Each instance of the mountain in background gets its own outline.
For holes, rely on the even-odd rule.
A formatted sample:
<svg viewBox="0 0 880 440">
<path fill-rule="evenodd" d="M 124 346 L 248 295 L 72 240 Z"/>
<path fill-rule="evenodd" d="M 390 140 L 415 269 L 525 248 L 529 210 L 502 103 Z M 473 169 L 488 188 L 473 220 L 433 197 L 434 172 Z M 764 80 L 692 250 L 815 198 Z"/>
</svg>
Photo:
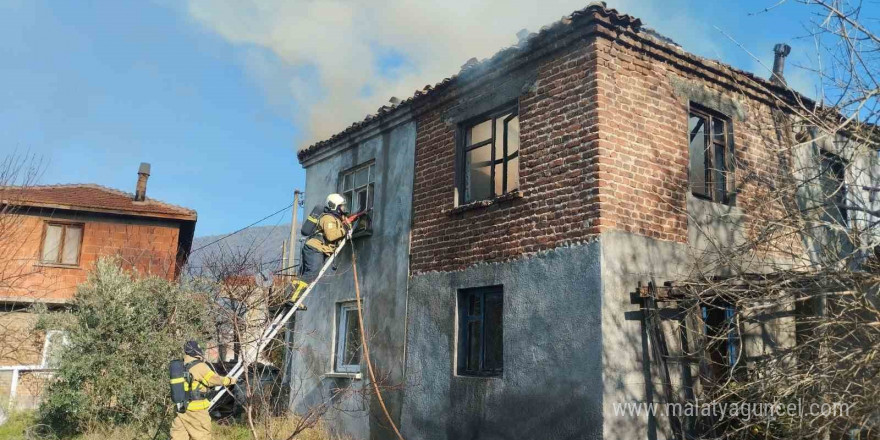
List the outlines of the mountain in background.
<svg viewBox="0 0 880 440">
<path fill-rule="evenodd" d="M 264 226 L 252 227 L 222 239 L 226 234 L 198 237 L 194 238 L 192 247 L 193 251 L 190 256 L 187 267 L 187 273 L 196 276 L 203 274 L 210 274 L 221 266 L 240 265 L 247 266 L 248 271 L 262 274 L 262 283 L 271 280 L 272 273 L 281 269 L 281 255 L 282 243 L 289 238 L 290 224 L 280 224 L 273 226 Z"/>
</svg>

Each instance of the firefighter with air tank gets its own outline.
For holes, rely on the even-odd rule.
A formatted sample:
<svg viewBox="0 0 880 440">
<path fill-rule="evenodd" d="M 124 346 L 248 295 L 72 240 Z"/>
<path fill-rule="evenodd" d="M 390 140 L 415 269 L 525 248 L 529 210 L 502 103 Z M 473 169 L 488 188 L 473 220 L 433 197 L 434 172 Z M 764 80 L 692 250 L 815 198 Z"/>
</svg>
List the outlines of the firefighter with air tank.
<svg viewBox="0 0 880 440">
<path fill-rule="evenodd" d="M 302 245 L 299 278 L 293 282 L 293 293 L 288 301 L 293 304 L 305 290 L 317 277 L 326 260 L 336 249 L 339 243 L 348 233 L 351 228 L 351 224 L 358 216 L 347 217 L 346 208 L 346 200 L 341 194 L 329 194 L 323 207 L 317 206 L 307 217 L 300 231 L 303 237 L 309 237 L 303 247 Z"/>
<path fill-rule="evenodd" d="M 235 382 L 230 378 L 216 374 L 210 366 L 204 359 L 204 352 L 196 341 L 187 341 L 184 347 L 184 359 L 172 361 L 170 365 L 172 400 L 177 405 L 177 413 L 170 430 L 171 440 L 211 440 L 211 419 L 209 413 L 210 401 L 207 397 L 208 390 L 217 386 L 230 386 Z"/>
<path fill-rule="evenodd" d="M 184 348 L 185 356 L 183 360 L 173 360 L 170 365 L 172 399 L 177 406 L 177 414 L 171 426 L 171 440 L 198 440 L 211 439 L 210 401 L 207 397 L 208 389 L 219 386 L 229 386 L 234 383 L 232 378 L 217 375 L 205 361 L 203 351 L 195 341 L 188 341 Z M 293 292 L 287 302 L 292 305 L 318 276 L 328 257 L 332 255 L 351 230 L 353 222 L 364 213 L 347 216 L 345 209 L 346 201 L 344 197 L 335 193 L 328 196 L 324 206 L 316 206 L 308 216 L 300 231 L 307 240 L 301 251 L 301 263 L 298 279 L 292 282 Z"/>
</svg>

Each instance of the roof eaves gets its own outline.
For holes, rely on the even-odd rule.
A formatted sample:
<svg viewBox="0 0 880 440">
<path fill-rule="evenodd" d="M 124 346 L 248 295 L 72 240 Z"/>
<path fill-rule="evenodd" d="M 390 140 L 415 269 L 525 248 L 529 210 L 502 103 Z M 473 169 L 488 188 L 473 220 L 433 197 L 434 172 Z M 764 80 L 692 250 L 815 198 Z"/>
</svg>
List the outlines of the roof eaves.
<svg viewBox="0 0 880 440">
<path fill-rule="evenodd" d="M 12 199 L 4 198 L 0 199 L 0 204 L 41 207 L 50 207 L 91 212 L 102 212 L 107 213 L 120 212 L 145 217 L 171 218 L 195 221 L 197 220 L 197 212 L 192 209 L 150 198 L 146 198 L 145 202 L 133 202 L 147 208 L 151 205 L 157 205 L 174 212 L 160 212 L 147 209 L 108 208 L 81 203 L 63 204 L 44 202 L 29 199 L 25 197 L 20 199 Z M 24 187 L 13 186 L 0 187 L 0 190 L 24 191 L 33 190 L 39 191 L 44 190 L 80 188 L 96 189 L 104 192 L 133 199 L 135 195 L 120 190 L 96 184 L 84 184 L 63 184 L 35 185 Z"/>
<path fill-rule="evenodd" d="M 563 28 L 569 27 L 572 23 L 585 24 L 596 14 L 600 15 L 613 24 L 637 28 L 641 28 L 641 20 L 625 14 L 620 14 L 617 10 L 607 8 L 603 2 L 592 3 L 583 9 L 564 17 L 558 21 L 544 27 L 537 33 L 533 33 L 517 45 L 502 49 L 489 58 L 479 61 L 473 58 L 463 65 L 458 74 L 446 78 L 434 85 L 426 85 L 423 89 L 415 91 L 413 95 L 395 105 L 380 107 L 376 113 L 369 115 L 362 120 L 354 123 L 327 139 L 311 145 L 296 153 L 301 164 L 319 151 L 337 143 L 343 138 L 363 128 L 373 121 L 385 117 L 409 105 L 440 93 L 462 77 L 468 77 L 477 72 L 483 67 L 496 63 L 504 59 L 526 54 L 550 40 L 561 35 L 559 31 Z"/>
<path fill-rule="evenodd" d="M 758 76 L 753 73 L 738 69 L 719 61 L 699 56 L 688 52 L 671 39 L 650 28 L 644 27 L 640 19 L 607 7 L 605 2 L 593 2 L 588 6 L 544 27 L 537 33 L 531 34 L 517 45 L 505 48 L 497 52 L 490 58 L 479 61 L 473 58 L 465 63 L 459 73 L 444 79 L 433 86 L 427 85 L 395 106 L 383 106 L 375 113 L 341 131 L 327 139 L 308 146 L 297 153 L 300 163 L 306 161 L 321 150 L 330 147 L 348 135 L 352 134 L 364 127 L 377 118 L 385 117 L 406 105 L 411 106 L 428 98 L 438 95 L 457 81 L 474 77 L 487 72 L 486 66 L 494 65 L 503 60 L 525 55 L 565 35 L 564 28 L 585 27 L 594 22 L 602 22 L 607 28 L 629 33 L 668 53 L 687 60 L 691 63 L 711 68 L 717 71 L 727 70 L 731 74 L 736 75 L 753 82 L 753 86 L 789 100 L 802 102 L 809 106 L 816 105 L 813 100 L 787 87 Z"/>
</svg>

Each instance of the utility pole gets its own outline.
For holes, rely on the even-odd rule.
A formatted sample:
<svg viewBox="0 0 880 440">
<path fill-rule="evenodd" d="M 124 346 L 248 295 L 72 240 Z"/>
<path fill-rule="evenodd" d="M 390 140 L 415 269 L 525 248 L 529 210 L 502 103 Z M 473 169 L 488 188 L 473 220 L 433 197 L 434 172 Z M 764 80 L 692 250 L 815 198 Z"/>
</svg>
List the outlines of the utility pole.
<svg viewBox="0 0 880 440">
<path fill-rule="evenodd" d="M 292 207 L 292 214 L 290 234 L 287 244 L 287 254 L 282 258 L 287 260 L 283 267 L 282 276 L 284 283 L 284 293 L 289 294 L 288 288 L 291 288 L 292 276 L 296 274 L 296 270 L 294 267 L 296 243 L 296 237 L 297 213 L 300 200 L 301 191 L 294 189 L 294 201 Z M 291 353 L 292 335 L 295 324 L 295 317 L 287 322 L 284 334 L 285 355 L 282 364 L 282 390 L 290 399 L 290 384 L 292 363 L 291 360 Z"/>
<path fill-rule="evenodd" d="M 294 190 L 294 202 L 292 208 L 292 216 L 290 234 L 288 242 L 288 255 L 286 268 L 286 275 L 294 275 L 295 273 L 293 268 L 295 259 L 296 239 L 296 231 L 298 207 L 300 203 L 300 196 L 302 192 L 298 190 Z"/>
<path fill-rule="evenodd" d="M 281 266 L 282 270 L 278 275 L 283 281 L 285 275 L 287 271 L 288 264 L 287 241 L 282 241 L 281 258 Z"/>
</svg>

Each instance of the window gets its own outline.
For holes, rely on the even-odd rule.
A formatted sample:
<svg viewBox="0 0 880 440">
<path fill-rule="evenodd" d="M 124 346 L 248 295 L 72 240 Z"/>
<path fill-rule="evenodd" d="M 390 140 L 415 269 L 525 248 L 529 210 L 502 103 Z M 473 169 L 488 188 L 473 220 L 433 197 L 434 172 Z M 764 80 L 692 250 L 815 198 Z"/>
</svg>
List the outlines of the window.
<svg viewBox="0 0 880 440">
<path fill-rule="evenodd" d="M 841 225 L 846 226 L 848 222 L 848 211 L 842 207 L 846 205 L 847 194 L 845 180 L 845 171 L 846 165 L 843 159 L 838 156 L 823 150 L 821 153 L 820 176 L 820 183 L 825 209 L 826 221 L 833 222 Z"/>
<path fill-rule="evenodd" d="M 82 240 L 83 224 L 71 224 L 47 223 L 43 240 L 41 256 L 41 262 L 47 264 L 78 265 L 80 256 L 80 251 Z"/>
<path fill-rule="evenodd" d="M 739 357 L 740 339 L 735 317 L 735 309 L 727 304 L 714 305 L 708 304 L 701 306 L 702 319 L 704 326 L 704 333 L 706 337 L 706 349 L 707 355 L 704 373 L 715 380 L 723 377 L 730 372 L 737 363 Z"/>
<path fill-rule="evenodd" d="M 360 372 L 361 350 L 361 341 L 357 308 L 356 302 L 342 303 L 338 305 L 335 365 L 335 371 L 345 373 L 355 373 Z"/>
<path fill-rule="evenodd" d="M 57 330 L 51 330 L 46 333 L 45 339 L 41 366 L 49 368 L 57 368 L 62 350 L 70 344 L 68 336 L 65 332 Z"/>
<path fill-rule="evenodd" d="M 689 183 L 693 195 L 719 203 L 732 204 L 733 172 L 733 142 L 732 127 L 730 119 L 722 115 L 702 109 L 692 104 L 689 119 Z"/>
<path fill-rule="evenodd" d="M 361 165 L 343 173 L 340 179 L 341 194 L 345 197 L 349 212 L 355 213 L 372 209 L 374 196 L 374 182 L 375 176 L 374 163 L 370 163 L 365 165 Z"/>
<path fill-rule="evenodd" d="M 459 340 L 458 375 L 487 376 L 500 376 L 503 371 L 503 291 L 501 286 L 489 287 L 463 290 L 459 292 Z"/>
<path fill-rule="evenodd" d="M 519 137 L 520 131 L 517 107 L 509 108 L 482 117 L 475 122 L 464 126 L 460 169 L 461 175 L 459 191 L 461 195 L 461 203 L 490 199 L 510 192 L 519 188 Z"/>
</svg>

